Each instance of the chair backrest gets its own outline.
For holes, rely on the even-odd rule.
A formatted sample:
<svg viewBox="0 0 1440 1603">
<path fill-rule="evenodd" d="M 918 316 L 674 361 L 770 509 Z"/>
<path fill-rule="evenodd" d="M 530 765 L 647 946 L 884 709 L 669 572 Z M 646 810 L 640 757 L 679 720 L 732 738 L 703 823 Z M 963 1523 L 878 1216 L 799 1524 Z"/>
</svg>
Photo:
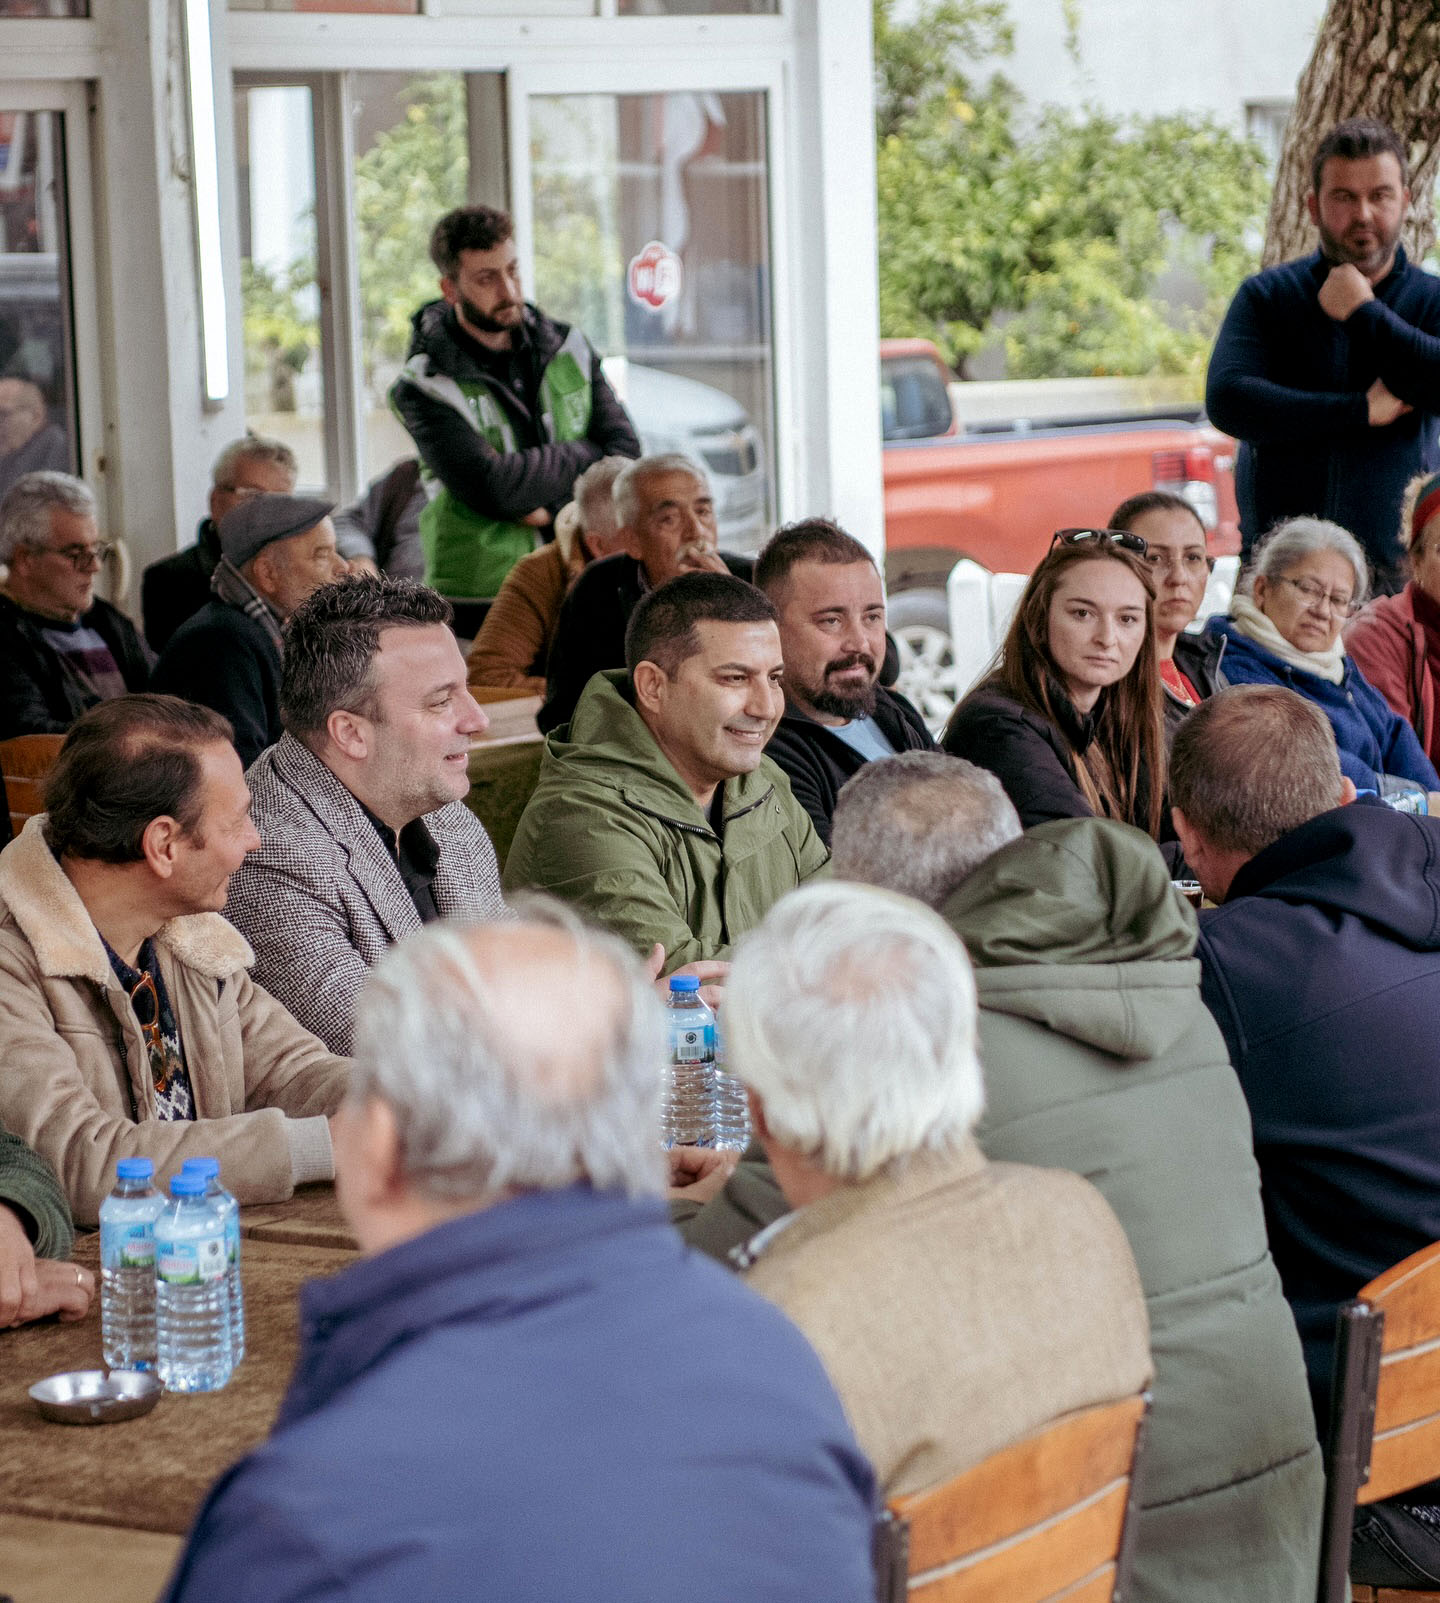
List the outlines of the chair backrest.
<svg viewBox="0 0 1440 1603">
<path fill-rule="evenodd" d="M 1345 1603 L 1355 1506 L 1384 1500 L 1440 1476 L 1440 1246 L 1438 1242 L 1410 1256 L 1365 1286 L 1338 1314 L 1326 1463 L 1327 1481 L 1319 1596 L 1322 1603 Z"/>
<path fill-rule="evenodd" d="M 892 1501 L 876 1529 L 877 1598 L 883 1603 L 1038 1603 L 1063 1595 L 1067 1603 L 1118 1603 L 1125 1588 L 1134 1533 L 1135 1472 L 1150 1396 L 1143 1394 L 1068 1415 L 1050 1427 L 1000 1451 L 938 1487 Z"/>
<path fill-rule="evenodd" d="M 18 834 L 29 817 L 44 811 L 43 792 L 44 782 L 60 751 L 65 736 L 57 734 L 31 734 L 0 741 L 0 769 L 14 833 Z"/>
</svg>

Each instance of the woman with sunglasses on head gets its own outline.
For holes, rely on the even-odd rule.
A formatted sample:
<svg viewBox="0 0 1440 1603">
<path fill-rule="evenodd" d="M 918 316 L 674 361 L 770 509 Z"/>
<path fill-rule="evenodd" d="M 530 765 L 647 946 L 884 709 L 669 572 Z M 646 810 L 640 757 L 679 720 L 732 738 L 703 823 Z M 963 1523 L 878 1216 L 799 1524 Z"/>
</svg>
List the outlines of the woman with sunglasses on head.
<svg viewBox="0 0 1440 1603">
<path fill-rule="evenodd" d="M 1165 491 L 1149 491 L 1127 498 L 1111 515 L 1107 527 L 1139 535 L 1146 543 L 1144 558 L 1155 584 L 1154 629 L 1157 666 L 1163 689 L 1164 730 L 1167 749 L 1186 713 L 1228 683 L 1222 665 L 1226 644 L 1224 636 L 1186 633 L 1199 612 L 1214 563 L 1208 554 L 1206 530 L 1195 508 L 1181 496 Z"/>
<path fill-rule="evenodd" d="M 1341 628 L 1367 596 L 1368 569 L 1363 549 L 1351 534 L 1332 522 L 1303 516 L 1278 525 L 1256 548 L 1253 567 L 1233 600 L 1228 618 L 1210 618 L 1205 632 L 1226 639 L 1225 671 L 1232 684 L 1281 684 L 1315 702 L 1331 721 L 1340 751 L 1342 769 L 1361 792 L 1373 792 L 1393 804 L 1417 811 L 1429 810 L 1428 795 L 1440 789 L 1440 779 L 1407 720 L 1395 713 L 1346 653 Z"/>
<path fill-rule="evenodd" d="M 1432 763 L 1440 767 L 1440 721 L 1437 717 L 1437 684 L 1440 680 L 1440 473 L 1412 479 L 1402 503 L 1400 543 L 1406 549 L 1410 576 L 1401 593 L 1376 597 L 1344 628 L 1344 643 L 1355 665 L 1386 699 L 1393 711 L 1410 722 Z"/>
<path fill-rule="evenodd" d="M 1163 814 L 1164 762 L 1160 680 L 1156 666 L 1153 624 L 1154 589 L 1141 538 L 1122 530 L 1062 530 L 1027 584 L 1007 634 L 997 668 L 961 701 L 946 727 L 941 747 L 995 773 L 1027 828 L 1055 818 L 1101 815 L 1132 824 L 1158 838 Z"/>
</svg>

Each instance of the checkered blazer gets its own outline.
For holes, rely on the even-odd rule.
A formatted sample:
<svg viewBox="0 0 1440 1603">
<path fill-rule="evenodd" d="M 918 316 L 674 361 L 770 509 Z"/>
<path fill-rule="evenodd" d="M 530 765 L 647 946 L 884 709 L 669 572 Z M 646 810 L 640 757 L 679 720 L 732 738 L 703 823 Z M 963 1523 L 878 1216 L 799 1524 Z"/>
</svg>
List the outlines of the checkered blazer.
<svg viewBox="0 0 1440 1603">
<path fill-rule="evenodd" d="M 225 913 L 255 949 L 254 978 L 336 1054 L 350 1054 L 355 1000 L 368 970 L 393 942 L 421 928 L 421 920 L 401 874 L 359 802 L 309 749 L 288 734 L 262 754 L 247 772 L 255 821 L 263 842 L 232 878 Z M 486 831 L 462 801 L 426 814 L 424 821 L 440 852 L 433 891 L 439 914 L 480 920 L 509 916 L 501 894 L 496 856 Z"/>
</svg>

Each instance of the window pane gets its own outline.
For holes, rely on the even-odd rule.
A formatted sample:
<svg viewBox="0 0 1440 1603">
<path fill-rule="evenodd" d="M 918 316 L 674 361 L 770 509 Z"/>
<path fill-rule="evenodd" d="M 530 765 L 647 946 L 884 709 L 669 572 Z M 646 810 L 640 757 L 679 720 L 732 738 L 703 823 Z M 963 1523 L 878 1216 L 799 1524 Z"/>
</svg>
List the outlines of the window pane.
<svg viewBox="0 0 1440 1603">
<path fill-rule="evenodd" d="M 428 254 L 429 235 L 442 213 L 466 203 L 470 169 L 466 81 L 461 74 L 363 73 L 352 78 L 356 156 L 354 177 L 356 248 L 360 292 L 361 352 L 365 423 L 361 469 L 362 484 L 384 472 L 397 460 L 414 455 L 413 441 L 387 405 L 387 392 L 407 356 L 413 312 L 439 295 L 437 274 Z"/>
<path fill-rule="evenodd" d="M 0 496 L 24 473 L 42 469 L 76 472 L 77 460 L 63 156 L 63 118 L 56 112 L 0 112 Z"/>
<path fill-rule="evenodd" d="M 618 11 L 620 15 L 687 15 L 778 14 L 780 9 L 779 0 L 619 0 Z"/>
<path fill-rule="evenodd" d="M 579 324 L 602 353 L 649 452 L 681 450 L 703 459 L 711 472 L 725 548 L 753 552 L 773 522 L 773 392 L 769 300 L 768 169 L 763 93 L 685 93 L 661 95 L 544 97 L 532 101 L 536 300 L 550 314 Z"/>
<path fill-rule="evenodd" d="M 320 303 L 316 279 L 317 245 L 314 150 L 311 90 L 304 86 L 256 86 L 236 88 L 235 129 L 239 180 L 247 426 L 255 432 L 281 439 L 296 452 L 301 488 L 322 491 L 334 478 L 327 470 L 324 425 L 325 395 L 320 350 Z"/>
<path fill-rule="evenodd" d="M 89 0 L 0 0 L 0 18 L 87 18 L 90 13 Z"/>
</svg>

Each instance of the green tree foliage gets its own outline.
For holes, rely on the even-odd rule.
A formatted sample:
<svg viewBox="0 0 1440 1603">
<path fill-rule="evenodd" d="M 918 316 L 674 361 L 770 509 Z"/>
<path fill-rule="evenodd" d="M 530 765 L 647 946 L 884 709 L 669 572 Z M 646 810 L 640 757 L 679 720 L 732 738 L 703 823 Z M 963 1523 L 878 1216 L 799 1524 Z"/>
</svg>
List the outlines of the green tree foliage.
<svg viewBox="0 0 1440 1603">
<path fill-rule="evenodd" d="M 959 63 L 1009 52 L 1010 38 L 1002 7 L 989 0 L 951 0 L 924 6 L 905 24 L 893 19 L 894 0 L 876 0 L 877 144 L 881 324 L 884 334 L 932 337 L 957 365 L 1003 337 L 1011 377 L 1200 372 L 1224 306 L 1242 276 L 1254 269 L 1269 184 L 1258 148 L 1202 116 L 1116 119 L 1091 108 L 1079 113 L 1052 107 L 1028 123 L 1015 88 L 999 74 L 973 84 Z M 1171 303 L 1165 288 L 1184 279 L 1190 304 Z"/>
</svg>

